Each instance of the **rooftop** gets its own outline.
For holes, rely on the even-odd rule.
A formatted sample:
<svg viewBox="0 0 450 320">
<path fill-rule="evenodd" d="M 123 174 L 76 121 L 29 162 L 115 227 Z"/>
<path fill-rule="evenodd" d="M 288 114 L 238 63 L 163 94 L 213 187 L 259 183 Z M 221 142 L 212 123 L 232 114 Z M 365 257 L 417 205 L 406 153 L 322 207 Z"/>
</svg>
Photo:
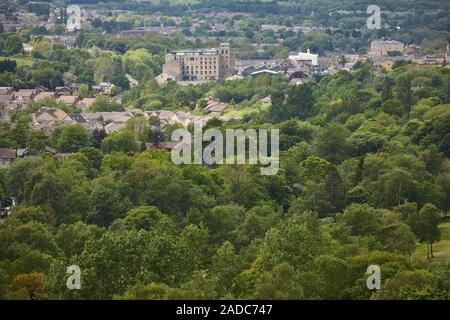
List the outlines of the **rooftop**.
<svg viewBox="0 0 450 320">
<path fill-rule="evenodd" d="M 202 55 L 209 56 L 213 56 L 221 54 L 219 53 L 221 52 L 217 49 L 202 49 L 200 50 L 183 50 L 174 52 L 172 52 L 178 56 L 190 55 L 199 56 L 204 56 Z"/>
</svg>

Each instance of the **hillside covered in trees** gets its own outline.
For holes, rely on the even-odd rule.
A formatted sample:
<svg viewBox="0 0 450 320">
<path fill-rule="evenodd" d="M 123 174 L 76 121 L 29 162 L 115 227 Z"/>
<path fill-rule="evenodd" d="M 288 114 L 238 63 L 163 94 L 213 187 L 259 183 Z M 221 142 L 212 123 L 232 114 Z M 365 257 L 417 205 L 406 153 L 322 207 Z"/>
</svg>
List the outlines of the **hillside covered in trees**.
<svg viewBox="0 0 450 320">
<path fill-rule="evenodd" d="M 184 87 L 171 83 L 162 88 L 150 80 L 124 93 L 123 107 L 150 110 L 162 107 L 170 109 L 191 108 L 211 94 L 231 104 L 235 110 L 253 110 L 241 118 L 223 122 L 215 118 L 205 126 L 219 128 L 278 128 L 280 132 L 281 168 L 276 176 L 261 176 L 256 165 L 205 166 L 201 165 L 174 165 L 167 151 L 142 151 L 142 143 L 155 141 L 155 135 L 170 136 L 172 127 L 156 133 L 143 118 L 133 117 L 124 129 L 107 137 L 91 136 L 80 126 L 66 126 L 48 138 L 30 128 L 28 112 L 15 113 L 15 126 L 2 125 L 0 143 L 5 147 L 29 147 L 31 155 L 17 160 L 1 171 L 0 183 L 2 195 L 16 197 L 20 203 L 0 226 L 0 298 L 5 299 L 437 299 L 450 299 L 450 271 L 448 223 L 445 219 L 450 209 L 450 70 L 446 67 L 419 68 L 409 63 L 397 63 L 391 72 L 375 71 L 370 60 L 358 63 L 352 72 L 341 71 L 334 75 L 319 77 L 304 85 L 294 85 L 277 76 L 267 76 Z M 372 264 L 380 265 L 383 279 L 382 289 L 375 292 L 366 288 L 366 268 Z M 73 264 L 79 265 L 82 271 L 81 290 L 66 290 L 66 267 Z M 66 159 L 59 159 L 40 152 L 46 144 L 74 154 Z M 136 65 L 123 63 L 140 57 L 138 52 L 124 54 L 116 63 L 133 69 Z M 107 75 L 110 62 L 95 60 L 97 68 Z M 94 62 L 87 60 L 68 66 L 79 76 L 83 75 L 76 66 Z M 28 106 L 30 112 L 52 102 L 44 101 Z M 270 95 L 272 105 L 263 109 L 260 100 Z"/>
</svg>

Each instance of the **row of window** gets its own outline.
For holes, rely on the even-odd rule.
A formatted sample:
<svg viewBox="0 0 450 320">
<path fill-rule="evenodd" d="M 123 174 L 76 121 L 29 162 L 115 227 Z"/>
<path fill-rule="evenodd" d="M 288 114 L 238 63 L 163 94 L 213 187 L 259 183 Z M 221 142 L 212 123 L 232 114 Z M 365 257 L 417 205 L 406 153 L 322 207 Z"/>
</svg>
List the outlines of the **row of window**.
<svg viewBox="0 0 450 320">
<path fill-rule="evenodd" d="M 217 61 L 218 57 L 216 56 L 214 57 L 187 57 L 182 60 L 186 61 Z"/>
<path fill-rule="evenodd" d="M 204 75 L 202 74 L 207 75 L 208 75 L 208 71 L 205 71 L 203 74 L 203 71 L 192 71 L 192 75 L 199 75 L 197 74 Z M 214 75 L 214 76 L 216 75 L 216 71 L 209 71 L 209 75 Z M 191 73 L 188 71 L 187 71 L 184 73 L 188 75 Z"/>
<path fill-rule="evenodd" d="M 185 65 L 187 66 L 182 66 L 183 71 L 185 69 L 187 70 L 192 69 L 193 71 L 194 67 L 194 66 L 191 66 L 191 69 L 189 65 Z M 215 65 L 211 67 L 210 65 L 209 68 L 207 68 L 208 66 L 205 66 L 205 69 L 212 69 L 216 69 L 216 65 Z M 195 70 L 196 69 L 199 69 L 199 66 L 195 66 Z M 203 66 L 200 66 L 201 71 L 203 68 Z"/>
</svg>

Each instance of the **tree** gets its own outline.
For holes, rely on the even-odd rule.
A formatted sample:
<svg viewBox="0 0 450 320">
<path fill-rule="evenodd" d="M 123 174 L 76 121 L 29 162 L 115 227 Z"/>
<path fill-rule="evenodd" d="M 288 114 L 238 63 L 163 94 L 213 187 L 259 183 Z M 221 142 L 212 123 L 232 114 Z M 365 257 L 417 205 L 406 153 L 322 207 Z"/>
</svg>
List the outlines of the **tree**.
<svg viewBox="0 0 450 320">
<path fill-rule="evenodd" d="M 345 290 L 349 288 L 353 283 L 354 280 L 351 275 L 351 269 L 348 262 L 338 257 L 331 255 L 321 255 L 314 260 L 313 267 L 314 272 L 311 272 L 306 276 L 304 281 L 308 287 L 315 295 L 325 299 L 338 299 L 343 298 Z"/>
<path fill-rule="evenodd" d="M 25 224 L 29 222 L 34 221 L 38 222 L 45 223 L 44 213 L 41 208 L 35 207 L 18 206 L 14 208 L 13 213 L 9 218 L 9 219 L 13 221 L 16 220 L 20 222 L 21 224 Z"/>
<path fill-rule="evenodd" d="M 164 284 L 151 283 L 146 285 L 138 284 L 130 288 L 122 295 L 116 295 L 112 298 L 115 300 L 163 300 L 167 299 L 167 296 L 171 288 Z"/>
<path fill-rule="evenodd" d="M 117 132 L 113 133 L 102 140 L 101 145 L 102 151 L 108 153 L 120 151 L 125 152 L 136 152 L 140 149 L 136 141 L 133 133 L 128 130 L 122 130 L 121 132 Z"/>
<path fill-rule="evenodd" d="M 44 274 L 36 272 L 26 274 L 20 274 L 15 277 L 12 282 L 13 289 L 17 292 L 18 291 L 23 291 L 26 295 L 26 299 L 35 300 L 41 299 L 45 298 L 44 285 Z"/>
<path fill-rule="evenodd" d="M 242 219 L 244 212 L 243 208 L 235 205 L 220 205 L 222 206 L 217 206 L 211 209 L 206 217 L 205 222 L 204 220 L 205 225 L 208 229 L 213 243 L 222 243 L 227 240 L 230 241 L 234 241 L 236 236 L 234 231 L 239 223 Z"/>
<path fill-rule="evenodd" d="M 101 148 L 101 143 L 103 140 L 107 135 L 106 131 L 104 129 L 100 129 L 96 128 L 92 131 L 91 136 L 91 142 L 93 147 L 99 149 Z"/>
<path fill-rule="evenodd" d="M 31 78 L 36 86 L 42 85 L 50 90 L 54 90 L 56 86 L 63 85 L 63 74 L 59 71 L 49 65 L 40 65 L 34 66 L 33 64 L 33 69 L 31 73 Z"/>
<path fill-rule="evenodd" d="M 339 124 L 331 124 L 321 131 L 320 132 L 316 140 L 315 145 L 318 155 L 334 163 L 340 163 L 348 154 L 350 150 L 350 145 L 348 140 L 350 133 L 345 127 Z"/>
<path fill-rule="evenodd" d="M 86 130 L 79 124 L 74 124 L 76 125 L 71 125 L 63 127 L 57 138 L 57 145 L 58 149 L 64 152 L 76 152 L 82 148 L 90 146 L 90 141 L 89 136 Z"/>
<path fill-rule="evenodd" d="M 20 146 L 21 148 L 26 147 L 28 137 L 29 133 L 29 118 L 24 116 L 20 116 L 16 121 L 16 125 L 11 131 L 11 136 L 15 141 L 16 145 Z"/>
<path fill-rule="evenodd" d="M 409 226 L 405 223 L 401 221 L 401 214 L 397 212 L 393 212 L 385 210 L 382 210 L 383 212 L 382 220 L 380 230 L 378 237 L 384 246 L 384 250 L 391 252 L 403 254 L 411 256 L 416 246 L 416 240 L 414 234 Z"/>
<path fill-rule="evenodd" d="M 189 264 L 196 270 L 203 269 L 207 267 L 210 261 L 213 248 L 209 242 L 209 236 L 208 231 L 205 227 L 201 227 L 197 225 L 191 224 L 184 228 L 180 236 L 180 240 L 184 245 L 186 249 L 185 253 L 189 260 Z"/>
<path fill-rule="evenodd" d="M 327 192 L 328 196 L 328 201 L 331 207 L 331 212 L 335 213 L 340 211 L 344 207 L 345 201 L 345 187 L 342 181 L 340 174 L 335 166 L 330 166 L 328 173 L 325 180 L 325 188 Z"/>
<path fill-rule="evenodd" d="M 109 98 L 105 96 L 99 96 L 95 101 L 89 109 L 93 112 L 104 112 L 123 111 L 124 109 L 122 105 L 121 105 L 116 101 Z"/>
<path fill-rule="evenodd" d="M 382 105 L 381 106 L 381 110 L 382 110 L 388 114 L 400 117 L 404 114 L 405 110 L 405 108 L 403 104 L 398 100 L 394 99 L 391 99 L 384 101 Z"/>
<path fill-rule="evenodd" d="M 397 88 L 396 86 L 397 96 L 398 100 L 405 106 L 408 108 L 410 107 L 413 101 L 412 102 L 411 82 L 411 78 L 409 74 L 405 73 L 400 76 L 397 80 Z"/>
<path fill-rule="evenodd" d="M 274 96 L 272 98 L 272 105 L 269 111 L 270 117 L 271 115 L 271 120 L 280 121 L 286 120 L 292 118 L 296 118 L 304 120 L 311 116 L 315 113 L 314 106 L 314 100 L 312 88 L 310 84 L 303 84 L 305 85 L 292 86 L 289 90 L 285 101 L 281 95 L 280 97 Z"/>
<path fill-rule="evenodd" d="M 99 83 L 105 80 L 107 76 L 115 74 L 121 72 L 120 61 L 117 57 L 117 59 L 109 55 L 101 55 L 101 56 L 97 58 L 94 64 L 94 79 L 96 83 Z"/>
<path fill-rule="evenodd" d="M 267 233 L 262 246 L 261 253 L 262 264 L 265 269 L 269 269 L 280 263 L 287 262 L 296 269 L 300 271 L 304 271 L 309 269 L 314 258 L 320 254 L 324 254 L 327 250 L 327 241 L 324 236 L 320 231 L 319 221 L 317 215 L 311 212 L 306 212 L 301 214 L 295 213 L 289 218 L 280 223 L 277 227 L 270 229 Z"/>
<path fill-rule="evenodd" d="M 303 141 L 310 142 L 312 141 L 314 132 L 316 128 L 308 122 L 301 122 L 294 120 L 289 120 L 278 124 L 280 131 L 280 150 L 286 150 L 290 148 L 296 144 Z"/>
<path fill-rule="evenodd" d="M 22 42 L 18 36 L 14 34 L 10 34 L 12 35 L 7 36 L 4 45 L 4 50 L 11 54 L 18 54 L 22 52 L 23 50 Z"/>
<path fill-rule="evenodd" d="M 149 230 L 158 229 L 162 231 L 167 231 L 174 230 L 175 226 L 171 220 L 168 216 L 160 212 L 158 208 L 154 206 L 139 206 L 141 207 L 136 207 L 130 210 L 126 213 L 125 217 L 114 221 L 112 229 L 116 229 L 131 230 L 129 229 L 142 230 L 140 229 Z"/>
<path fill-rule="evenodd" d="M 239 248 L 249 245 L 253 240 L 258 239 L 263 239 L 267 231 L 279 221 L 281 213 L 274 209 L 273 206 L 267 205 L 258 205 L 260 206 L 255 206 L 246 212 L 244 221 L 239 225 L 238 229 L 238 233 L 236 241 L 238 249 Z"/>
<path fill-rule="evenodd" d="M 26 182 L 30 179 L 35 169 L 39 167 L 43 162 L 41 158 L 31 156 L 20 159 L 18 159 L 12 163 L 5 175 L 5 181 L 8 186 L 9 195 L 17 197 L 18 201 L 22 201 L 24 197 L 25 187 Z"/>
<path fill-rule="evenodd" d="M 0 61 L 0 73 L 7 72 L 15 73 L 17 64 L 15 60 L 5 59 Z"/>
<path fill-rule="evenodd" d="M 436 208 L 433 204 L 427 203 L 420 209 L 418 213 L 414 214 L 410 217 L 409 223 L 413 231 L 416 235 L 420 241 L 427 243 L 427 258 L 429 259 L 433 258 L 433 243 L 439 241 L 441 237 L 441 233 L 438 226 L 441 221 L 441 214 L 438 208 Z"/>
<path fill-rule="evenodd" d="M 77 91 L 77 95 L 81 98 L 87 98 L 89 93 L 89 89 L 87 85 L 83 83 L 82 85 L 81 83 Z"/>
<path fill-rule="evenodd" d="M 170 290 L 168 294 L 168 298 L 174 300 L 210 300 L 218 298 L 218 294 L 216 290 L 217 284 L 217 280 L 214 278 L 210 278 L 205 271 L 198 271 L 193 274 L 192 280 L 188 282 L 183 284 L 180 289 L 174 289 Z"/>
<path fill-rule="evenodd" d="M 373 208 L 366 204 L 353 204 L 348 206 L 343 213 L 337 216 L 337 221 L 346 225 L 351 228 L 352 235 L 373 235 L 377 234 L 379 230 L 380 224 L 379 218 L 377 213 Z"/>
<path fill-rule="evenodd" d="M 395 81 L 392 77 L 388 76 L 384 77 L 382 85 L 381 98 L 383 102 L 385 101 L 393 98 L 393 94 L 392 92 L 394 84 L 395 86 Z"/>
<path fill-rule="evenodd" d="M 130 205 L 129 199 L 122 197 L 118 186 L 115 179 L 108 176 L 103 176 L 92 181 L 93 186 L 92 191 L 89 197 L 89 207 L 88 220 L 100 226 L 108 226 L 115 220 L 123 216 L 128 209 Z"/>
<path fill-rule="evenodd" d="M 256 283 L 255 294 L 257 299 L 266 300 L 289 300 L 304 299 L 303 289 L 298 284 L 296 271 L 292 266 L 287 263 L 282 263 L 273 267 L 271 271 L 263 273 L 261 277 Z"/>
<path fill-rule="evenodd" d="M 219 293 L 223 293 L 227 292 L 230 288 L 233 280 L 235 276 L 239 273 L 239 258 L 235 252 L 233 245 L 229 241 L 225 241 L 219 248 L 215 254 L 212 259 L 211 272 L 212 274 L 217 276 L 218 280 Z"/>
<path fill-rule="evenodd" d="M 43 130 L 34 130 L 30 132 L 30 133 L 27 140 L 27 144 L 30 152 L 33 154 L 40 153 L 48 143 L 48 137 Z"/>
<path fill-rule="evenodd" d="M 445 296 L 441 295 L 436 288 L 432 287 L 431 274 L 424 270 L 416 270 L 414 271 L 406 271 L 397 273 L 394 277 L 387 279 L 382 289 L 375 293 L 374 298 L 378 300 L 428 300 L 445 299 Z"/>
<path fill-rule="evenodd" d="M 70 257 L 81 254 L 84 249 L 85 243 L 90 240 L 94 240 L 100 238 L 103 232 L 102 229 L 94 225 L 88 225 L 83 222 L 79 221 L 74 224 L 66 225 L 68 224 L 63 224 L 59 227 L 57 232 L 55 236 L 55 240 L 58 245 L 65 253 L 66 257 Z"/>
</svg>

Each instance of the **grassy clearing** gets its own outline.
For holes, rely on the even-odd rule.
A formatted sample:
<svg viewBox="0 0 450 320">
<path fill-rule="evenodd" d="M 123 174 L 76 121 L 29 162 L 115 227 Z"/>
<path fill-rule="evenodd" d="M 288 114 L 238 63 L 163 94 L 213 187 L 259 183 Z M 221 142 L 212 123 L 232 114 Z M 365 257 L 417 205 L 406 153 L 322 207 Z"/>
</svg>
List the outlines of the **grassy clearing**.
<svg viewBox="0 0 450 320">
<path fill-rule="evenodd" d="M 440 223 L 439 227 L 441 231 L 441 240 L 433 245 L 433 249 L 434 257 L 433 261 L 447 262 L 450 263 L 450 222 L 445 222 L 441 224 Z M 416 251 L 414 252 L 413 257 L 415 260 L 426 261 L 427 248 L 425 243 L 417 247 Z"/>
<path fill-rule="evenodd" d="M 223 116 L 224 118 L 231 119 L 240 119 L 247 115 L 250 115 L 267 109 L 269 105 L 270 104 L 264 104 L 263 106 L 259 107 L 251 107 L 239 109 L 230 109 L 230 111 L 226 111 Z"/>
<path fill-rule="evenodd" d="M 0 57 L 0 60 L 8 59 L 11 60 L 15 60 L 17 64 L 17 66 L 21 66 L 25 65 L 30 66 L 36 61 L 36 59 L 29 57 L 19 57 L 13 56 L 15 57 L 8 56 L 2 57 L 4 56 Z"/>
</svg>

